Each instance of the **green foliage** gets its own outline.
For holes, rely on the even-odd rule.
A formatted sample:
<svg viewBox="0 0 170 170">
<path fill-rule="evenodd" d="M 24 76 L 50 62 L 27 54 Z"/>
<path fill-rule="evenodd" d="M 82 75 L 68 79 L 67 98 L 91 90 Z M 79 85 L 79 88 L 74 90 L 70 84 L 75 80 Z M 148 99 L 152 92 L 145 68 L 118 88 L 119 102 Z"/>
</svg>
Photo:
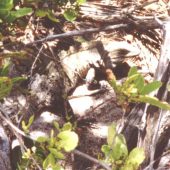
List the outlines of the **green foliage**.
<svg viewBox="0 0 170 170">
<path fill-rule="evenodd" d="M 0 1 L 0 22 L 3 23 L 12 23 L 17 19 L 32 13 L 35 12 L 35 15 L 42 18 L 42 17 L 46 17 L 52 21 L 55 22 L 59 22 L 59 21 L 56 17 L 55 12 L 60 8 L 61 11 L 63 11 L 63 16 L 64 16 L 66 20 L 71 21 L 75 20 L 77 16 L 78 12 L 78 7 L 86 1 L 87 0 L 57 0 L 59 1 L 53 0 L 48 1 L 43 0 L 39 0 L 35 1 L 31 0 L 24 0 L 23 3 L 22 8 L 18 6 L 19 2 L 19 0 L 2 0 L 4 1 Z M 44 4 L 48 4 L 47 6 Z"/>
<path fill-rule="evenodd" d="M 57 163 L 56 162 L 56 155 L 51 152 L 46 158 L 43 162 L 43 169 L 53 168 L 51 169 L 56 170 L 65 170 L 61 167 L 63 166 L 61 166 Z"/>
<path fill-rule="evenodd" d="M 0 77 L 0 99 L 2 99 L 8 95 L 9 95 L 9 94 L 11 91 L 14 84 L 20 81 L 25 80 L 25 78 L 20 77 L 12 78 L 12 79 L 8 77 Z"/>
<path fill-rule="evenodd" d="M 41 6 L 40 8 L 39 4 L 45 4 L 46 2 L 42 0 L 40 0 L 36 2 L 27 0 L 26 3 L 29 4 L 34 4 L 34 8 L 36 5 L 35 12 L 36 16 L 41 18 L 46 17 L 52 21 L 55 22 L 59 22 L 56 15 L 55 16 L 55 12 L 59 9 L 63 12 L 62 13 L 66 20 L 71 21 L 71 22 L 75 20 L 78 14 L 78 7 L 82 4 L 86 2 L 86 0 L 60 0 L 56 1 L 54 0 L 50 0 L 50 2 L 46 3 L 50 5 Z"/>
<path fill-rule="evenodd" d="M 160 84 L 162 83 L 158 81 L 154 81 L 150 83 L 145 85 L 146 86 L 143 86 L 140 92 L 143 96 L 144 95 L 151 93 L 151 92 L 156 90 L 156 89 L 160 88 L 162 84 Z"/>
<path fill-rule="evenodd" d="M 8 77 L 9 70 L 10 64 L 10 60 L 7 58 L 5 58 L 2 62 L 2 63 L 0 67 L 0 100 L 7 96 L 8 96 L 11 91 L 13 86 L 18 83 L 26 79 L 23 77 L 16 77 L 12 78 Z"/>
<path fill-rule="evenodd" d="M 123 135 L 121 134 L 117 134 L 116 129 L 116 125 L 113 123 L 109 126 L 107 140 L 107 145 L 103 145 L 101 149 L 105 156 L 104 161 L 109 164 L 111 165 L 113 170 L 137 170 L 145 158 L 144 152 L 143 149 L 139 148 L 134 148 L 128 155 L 128 151 L 125 139 Z"/>
<path fill-rule="evenodd" d="M 54 14 L 57 7 L 59 7 L 63 12 L 63 16 L 64 16 L 66 20 L 71 21 L 71 22 L 75 20 L 77 16 L 78 12 L 78 7 L 82 4 L 86 2 L 86 0 L 62 0 L 54 1 L 56 0 L 51 0 L 51 4 L 52 4 L 50 8 L 49 5 L 47 9 L 47 7 L 39 8 L 37 8 L 35 12 L 36 16 L 41 17 L 48 17 L 49 20 L 50 18 L 50 20 L 55 22 L 59 22 L 59 20 L 57 19 L 55 14 Z M 42 0 L 40 0 L 36 3 L 42 2 Z"/>
<path fill-rule="evenodd" d="M 124 137 L 120 134 L 116 134 L 116 128 L 115 124 L 113 124 L 109 127 L 108 131 L 107 142 L 108 144 L 107 145 L 103 145 L 102 147 L 102 151 L 105 155 L 105 159 L 107 163 L 110 163 L 118 161 L 119 161 L 119 163 L 121 158 L 123 161 L 126 156 L 127 158 L 128 152 L 126 144 Z"/>
<path fill-rule="evenodd" d="M 32 10 L 33 9 L 29 8 L 26 7 L 22 8 L 16 10 L 12 8 L 14 8 L 14 4 L 13 0 L 2 0 L 4 1 L 0 1 L 0 22 L 6 22 L 10 23 L 14 21 L 18 18 L 22 17 L 32 12 Z"/>
<path fill-rule="evenodd" d="M 30 168 L 33 166 L 33 162 L 31 161 L 31 157 L 35 159 L 38 164 L 44 169 L 48 169 L 50 168 L 54 170 L 63 170 L 63 168 L 59 163 L 59 161 L 65 159 L 64 151 L 69 152 L 73 150 L 77 147 L 78 143 L 78 136 L 73 130 L 72 132 L 72 127 L 71 123 L 67 123 L 61 128 L 60 128 L 58 123 L 54 121 L 54 129 L 52 129 L 49 137 L 44 137 L 42 136 L 37 139 L 34 147 L 30 149 L 29 149 L 23 154 L 21 163 L 18 165 L 18 169 L 22 167 L 24 169 L 25 167 Z M 26 128 L 27 131 L 29 126 L 32 122 L 34 118 L 31 117 L 28 124 L 23 126 L 27 127 Z M 59 134 L 55 134 L 55 131 L 59 132 L 57 133 Z"/>
<path fill-rule="evenodd" d="M 2 63 L 2 68 L 0 68 L 0 77 L 4 77 L 8 76 L 10 64 L 9 60 L 7 61 L 3 64 Z"/>
<path fill-rule="evenodd" d="M 9 69 L 10 66 L 10 62 L 9 58 L 13 57 L 17 57 L 21 58 L 19 57 L 24 58 L 25 53 L 19 52 L 15 52 L 13 53 L 4 54 L 2 55 L 3 59 L 3 61 L 1 58 L 1 62 L 2 62 L 0 66 L 0 100 L 9 95 L 12 89 L 12 88 L 14 85 L 19 83 L 25 80 L 27 79 L 23 77 L 16 77 L 12 78 L 8 77 Z"/>
<path fill-rule="evenodd" d="M 166 110 L 170 110 L 170 106 L 167 102 L 163 102 L 159 100 L 155 97 L 150 96 L 147 95 L 143 96 L 139 96 L 139 98 L 135 100 L 138 102 L 142 102 L 149 103 L 162 109 Z"/>
<path fill-rule="evenodd" d="M 107 143 L 110 145 L 112 145 L 113 139 L 115 138 L 116 134 L 116 128 L 115 124 L 111 124 L 113 125 L 109 126 L 108 130 Z"/>
<path fill-rule="evenodd" d="M 161 87 L 162 83 L 158 81 L 154 81 L 150 83 L 146 84 L 145 85 L 144 77 L 139 73 L 138 72 L 136 67 L 132 67 L 129 72 L 128 75 L 128 76 L 123 84 L 119 85 L 115 79 L 109 81 L 111 82 L 109 82 L 114 89 L 117 95 L 118 103 L 123 106 L 124 106 L 125 103 L 134 102 L 141 102 L 148 103 L 152 105 L 156 106 L 162 109 L 170 110 L 170 106 L 167 102 L 163 102 L 159 100 L 155 97 L 149 96 L 150 93 L 156 90 Z"/>
<path fill-rule="evenodd" d="M 80 6 L 81 5 L 87 1 L 85 0 L 77 0 L 77 2 Z"/>
<path fill-rule="evenodd" d="M 59 144 L 59 146 L 63 148 L 66 152 L 71 152 L 69 151 L 75 150 L 73 149 L 77 146 L 78 142 L 78 137 L 76 133 L 71 131 L 67 131 L 69 130 L 61 132 L 58 134 L 58 137 L 60 140 L 58 144 Z"/>
<path fill-rule="evenodd" d="M 28 123 L 26 125 L 25 121 L 22 121 L 22 128 L 26 134 L 27 133 L 29 132 L 29 129 L 32 124 L 34 120 L 34 115 L 32 115 L 29 119 Z"/>
<path fill-rule="evenodd" d="M 49 17 L 47 18 L 54 22 L 58 22 L 59 21 L 55 16 L 51 10 L 47 9 L 37 9 L 35 13 L 37 15 L 35 16 L 42 17 Z"/>
<path fill-rule="evenodd" d="M 130 153 L 125 162 L 125 165 L 120 169 L 123 170 L 134 170 L 138 169 L 139 165 L 142 163 L 145 158 L 144 152 L 142 148 L 134 148 Z"/>
<path fill-rule="evenodd" d="M 69 21 L 74 21 L 76 19 L 77 15 L 77 13 L 75 9 L 71 8 L 65 10 L 63 16 L 64 14 L 65 19 Z"/>
<path fill-rule="evenodd" d="M 6 77 L 0 77 L 0 99 L 2 99 L 7 96 L 10 92 L 12 88 L 13 84 L 12 85 L 12 80 L 10 78 Z"/>
</svg>

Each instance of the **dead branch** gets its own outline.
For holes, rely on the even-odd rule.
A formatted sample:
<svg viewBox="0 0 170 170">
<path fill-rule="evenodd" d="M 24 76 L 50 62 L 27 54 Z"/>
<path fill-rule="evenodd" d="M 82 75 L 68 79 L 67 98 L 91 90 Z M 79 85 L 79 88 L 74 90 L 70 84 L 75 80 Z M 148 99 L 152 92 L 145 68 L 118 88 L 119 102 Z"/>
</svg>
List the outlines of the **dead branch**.
<svg viewBox="0 0 170 170">
<path fill-rule="evenodd" d="M 88 155 L 79 151 L 76 149 L 73 151 L 73 153 L 83 157 L 101 166 L 107 170 L 111 170 L 111 168 L 106 164 Z"/>
<path fill-rule="evenodd" d="M 41 43 L 48 41 L 51 41 L 57 39 L 65 38 L 69 37 L 78 36 L 90 33 L 92 33 L 104 31 L 114 30 L 120 28 L 125 28 L 129 25 L 125 24 L 120 24 L 116 25 L 112 25 L 104 27 L 98 28 L 92 28 L 84 30 L 77 31 L 76 29 L 76 31 L 72 31 L 60 34 L 54 35 L 50 35 L 46 37 L 35 41 L 27 44 L 27 46 L 30 45 L 34 44 Z"/>
</svg>

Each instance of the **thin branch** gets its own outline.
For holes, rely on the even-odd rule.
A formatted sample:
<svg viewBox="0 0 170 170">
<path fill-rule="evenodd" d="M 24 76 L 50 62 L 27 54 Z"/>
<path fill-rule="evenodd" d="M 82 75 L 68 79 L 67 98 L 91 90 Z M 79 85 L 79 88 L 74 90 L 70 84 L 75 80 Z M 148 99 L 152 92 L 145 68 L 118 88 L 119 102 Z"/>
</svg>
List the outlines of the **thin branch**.
<svg viewBox="0 0 170 170">
<path fill-rule="evenodd" d="M 31 139 L 31 137 L 23 132 L 23 131 L 18 128 L 13 124 L 8 116 L 7 114 L 6 116 L 6 114 L 0 106 L 0 118 L 4 120 L 9 126 L 10 128 L 18 139 L 18 140 L 20 143 L 20 144 L 24 149 L 25 150 L 27 149 L 20 137 L 19 134 L 30 139 Z M 32 156 L 30 157 L 31 159 L 37 167 L 39 169 L 37 170 L 42 170 L 42 169 L 33 157 Z"/>
<path fill-rule="evenodd" d="M 73 151 L 73 153 L 83 157 L 101 166 L 107 170 L 112 170 L 111 167 L 110 167 L 106 164 L 88 155 L 84 153 L 79 151 L 76 149 Z"/>
<path fill-rule="evenodd" d="M 41 53 L 44 46 L 45 45 L 42 45 L 38 52 L 37 56 L 36 56 L 34 61 L 31 67 L 31 71 L 30 75 L 32 78 L 33 72 L 35 68 L 36 63 L 40 55 L 40 53 Z"/>
<path fill-rule="evenodd" d="M 6 115 L 2 108 L 0 108 L 0 118 L 1 118 L 8 124 L 11 129 L 25 137 L 26 137 L 33 140 L 34 139 L 30 138 L 32 137 L 26 134 L 21 130 L 16 127 L 11 121 L 11 120 L 5 117 L 4 115 Z M 88 159 L 93 162 L 100 165 L 101 166 L 107 170 L 111 170 L 111 168 L 106 164 L 102 162 L 101 162 L 98 160 L 88 155 L 77 150 L 74 150 L 73 153 L 81 156 L 86 158 L 87 159 Z M 43 170 L 41 168 L 36 162 L 33 157 L 31 157 L 34 162 L 38 168 L 39 170 Z M 17 134 L 16 136 L 18 136 Z"/>
<path fill-rule="evenodd" d="M 89 33 L 93 33 L 97 32 L 104 31 L 114 30 L 120 28 L 124 28 L 128 27 L 128 24 L 119 24 L 117 25 L 112 25 L 104 27 L 96 28 L 92 28 L 84 30 L 79 30 L 81 31 L 76 30 L 67 32 L 65 33 L 54 35 L 50 35 L 46 37 L 33 42 L 28 43 L 26 46 L 34 44 L 41 43 L 47 41 L 51 41 L 57 39 L 69 37 L 77 36 Z"/>
<path fill-rule="evenodd" d="M 23 132 L 23 131 L 18 128 L 12 123 L 10 119 L 5 116 L 4 117 L 5 113 L 2 109 L 1 107 L 0 110 L 0 118 L 4 120 L 9 126 L 11 129 L 15 131 L 19 134 L 25 137 L 31 138 Z"/>
</svg>

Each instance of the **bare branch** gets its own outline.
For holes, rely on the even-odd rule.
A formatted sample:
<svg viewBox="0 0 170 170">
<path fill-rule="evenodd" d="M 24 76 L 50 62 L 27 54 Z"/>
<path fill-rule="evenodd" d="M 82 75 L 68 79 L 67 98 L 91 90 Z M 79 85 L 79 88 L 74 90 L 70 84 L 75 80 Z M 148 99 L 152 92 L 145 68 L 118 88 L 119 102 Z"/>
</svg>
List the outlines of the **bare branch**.
<svg viewBox="0 0 170 170">
<path fill-rule="evenodd" d="M 73 153 L 83 157 L 97 164 L 98 164 L 107 170 L 112 170 L 108 165 L 90 156 L 84 153 L 79 151 L 76 149 L 73 151 Z"/>
<path fill-rule="evenodd" d="M 125 28 L 129 25 L 127 24 L 120 24 L 116 25 L 111 25 L 104 27 L 96 28 L 92 28 L 84 30 L 79 30 L 81 31 L 76 30 L 60 34 L 54 35 L 50 35 L 46 37 L 33 42 L 27 44 L 27 46 L 30 45 L 44 42 L 49 41 L 51 41 L 57 39 L 69 37 L 77 36 L 89 33 L 93 33 L 97 32 L 104 31 L 114 30 L 120 28 Z"/>
</svg>

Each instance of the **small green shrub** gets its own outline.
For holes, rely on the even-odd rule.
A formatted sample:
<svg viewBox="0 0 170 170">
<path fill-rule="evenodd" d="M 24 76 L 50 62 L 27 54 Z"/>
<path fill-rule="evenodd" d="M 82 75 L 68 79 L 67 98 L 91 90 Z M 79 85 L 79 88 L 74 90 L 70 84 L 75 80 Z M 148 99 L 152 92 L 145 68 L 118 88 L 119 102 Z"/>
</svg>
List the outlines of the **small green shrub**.
<svg viewBox="0 0 170 170">
<path fill-rule="evenodd" d="M 86 0 L 49 0 L 51 1 L 40 0 L 36 2 L 28 0 L 25 0 L 25 3 L 28 5 L 34 4 L 34 7 L 36 16 L 42 18 L 42 17 L 46 17 L 52 21 L 55 22 L 59 22 L 59 21 L 56 17 L 55 12 L 57 11 L 61 11 L 61 13 L 65 18 L 66 20 L 70 21 L 74 21 L 76 18 L 78 14 L 78 7 L 82 4 L 86 2 Z M 46 3 L 48 5 L 40 5 Z"/>
<path fill-rule="evenodd" d="M 107 144 L 108 145 L 103 145 L 101 149 L 105 156 L 103 161 L 110 165 L 111 166 L 113 170 L 137 170 L 145 158 L 144 152 L 143 149 L 139 148 L 134 148 L 129 154 L 126 142 L 124 136 L 121 134 L 117 134 L 116 130 L 116 126 L 113 122 L 109 127 L 108 129 Z"/>
<path fill-rule="evenodd" d="M 16 83 L 20 81 L 22 81 L 26 79 L 22 77 L 11 78 L 7 77 L 0 77 L 0 100 L 7 96 L 11 92 L 12 88 L 14 85 Z"/>
<path fill-rule="evenodd" d="M 55 12 L 57 11 L 61 11 L 66 20 L 71 21 L 75 20 L 77 16 L 78 12 L 78 7 L 86 1 L 87 0 L 63 0 L 65 1 L 59 0 L 52 0 L 48 1 L 44 0 L 39 0 L 35 1 L 31 0 L 26 0 L 22 1 L 18 0 L 2 0 L 4 1 L 0 1 L 0 23 L 12 23 L 17 19 L 32 13 L 35 12 L 35 15 L 42 18 L 42 17 L 46 17 L 50 19 L 51 21 L 55 22 L 59 22 L 59 21 L 56 17 Z"/>
<path fill-rule="evenodd" d="M 13 0 L 3 0 L 1 1 L 0 2 L 0 22 L 3 23 L 1 22 L 6 22 L 10 23 L 14 21 L 18 18 L 22 17 L 32 12 L 32 8 L 22 7 L 24 8 L 15 9 L 14 2 Z"/>
<path fill-rule="evenodd" d="M 34 115 L 32 115 L 29 119 L 27 124 L 25 121 L 22 121 L 22 129 L 23 129 L 25 133 L 29 133 L 29 129 L 32 124 L 34 120 Z"/>
<path fill-rule="evenodd" d="M 48 169 L 50 168 L 54 170 L 63 170 L 63 168 L 60 164 L 60 161 L 65 159 L 65 157 L 64 153 L 66 152 L 70 152 L 76 148 L 78 144 L 78 136 L 73 130 L 72 132 L 72 127 L 71 123 L 66 123 L 61 129 L 56 121 L 54 124 L 55 128 L 51 130 L 51 133 L 49 137 L 40 137 L 35 141 L 35 145 L 30 149 L 26 149 L 28 150 L 23 154 L 21 162 L 18 165 L 18 169 L 23 169 L 27 168 L 30 169 L 34 167 L 35 169 L 36 165 L 32 160 L 34 159 L 39 166 L 44 169 Z M 25 127 L 26 127 L 26 131 L 28 132 L 28 128 L 34 119 L 32 117 L 29 122 Z M 58 134 L 55 134 L 55 131 L 58 131 Z"/>
<path fill-rule="evenodd" d="M 146 84 L 145 85 L 144 77 L 139 73 L 138 72 L 136 67 L 132 67 L 129 72 L 127 77 L 124 83 L 120 84 L 117 83 L 116 79 L 109 80 L 110 85 L 113 87 L 117 95 L 117 102 L 124 107 L 127 103 L 133 102 L 135 103 L 137 102 L 148 103 L 152 105 L 156 106 L 162 109 L 169 110 L 170 110 L 170 105 L 166 102 L 161 101 L 155 97 L 150 96 L 149 94 L 162 86 L 162 83 L 158 81 L 154 81 L 150 83 Z"/>
</svg>

